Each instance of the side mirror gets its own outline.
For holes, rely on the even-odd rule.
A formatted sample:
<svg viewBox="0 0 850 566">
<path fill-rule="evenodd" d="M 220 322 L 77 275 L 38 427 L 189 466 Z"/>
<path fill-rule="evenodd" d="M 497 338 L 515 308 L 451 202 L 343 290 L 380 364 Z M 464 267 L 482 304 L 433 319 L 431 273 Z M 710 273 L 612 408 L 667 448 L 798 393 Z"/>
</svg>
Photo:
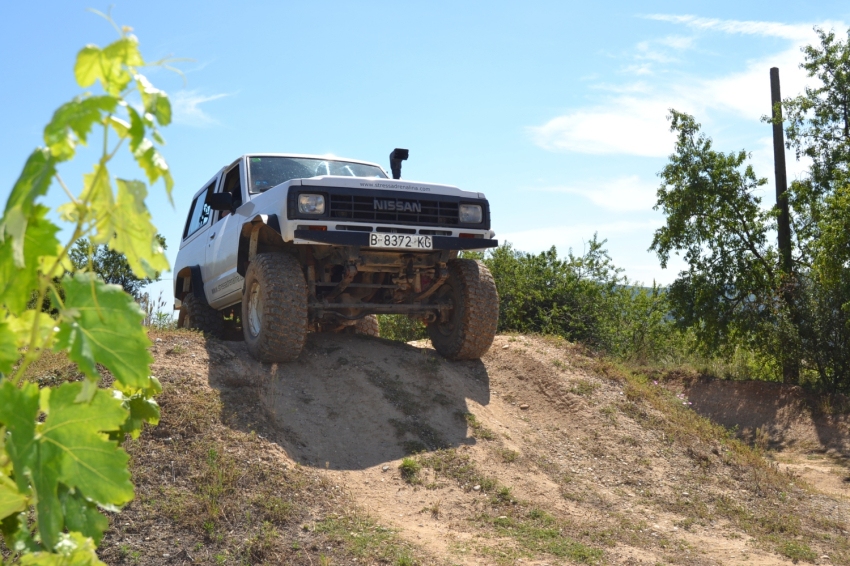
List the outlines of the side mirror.
<svg viewBox="0 0 850 566">
<path fill-rule="evenodd" d="M 206 200 L 212 210 L 233 212 L 233 199 L 232 194 L 225 192 L 209 194 Z"/>
</svg>

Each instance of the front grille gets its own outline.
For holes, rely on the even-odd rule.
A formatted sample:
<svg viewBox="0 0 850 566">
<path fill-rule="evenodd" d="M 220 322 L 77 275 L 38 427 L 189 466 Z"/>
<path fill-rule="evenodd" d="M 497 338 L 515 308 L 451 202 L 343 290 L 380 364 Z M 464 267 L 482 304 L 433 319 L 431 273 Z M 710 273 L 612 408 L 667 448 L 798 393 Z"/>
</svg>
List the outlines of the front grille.
<svg viewBox="0 0 850 566">
<path fill-rule="evenodd" d="M 400 211 L 376 210 L 374 197 L 366 196 L 339 194 L 329 194 L 329 217 L 336 219 L 342 219 L 359 221 L 446 226 L 453 226 L 458 225 L 458 211 L 459 203 L 435 199 L 419 199 L 415 201 L 420 205 L 421 210 L 406 210 Z"/>
</svg>

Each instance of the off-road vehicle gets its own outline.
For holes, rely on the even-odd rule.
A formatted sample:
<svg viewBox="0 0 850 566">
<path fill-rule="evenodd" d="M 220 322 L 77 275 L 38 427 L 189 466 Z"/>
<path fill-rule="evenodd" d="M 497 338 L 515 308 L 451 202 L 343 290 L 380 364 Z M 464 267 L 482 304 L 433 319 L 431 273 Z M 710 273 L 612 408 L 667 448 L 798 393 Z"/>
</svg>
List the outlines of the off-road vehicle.
<svg viewBox="0 0 850 566">
<path fill-rule="evenodd" d="M 486 353 L 495 335 L 499 309 L 497 292 L 490 272 L 480 261 L 458 258 L 460 250 L 480 250 L 498 246 L 490 227 L 490 206 L 482 193 L 468 192 L 451 186 L 400 180 L 401 162 L 408 158 L 408 150 L 396 149 L 390 155 L 392 178 L 377 164 L 355 160 L 292 154 L 246 154 L 219 171 L 195 195 L 190 206 L 175 267 L 175 309 L 179 309 L 178 325 L 221 336 L 226 324 L 240 324 L 250 354 L 264 362 L 292 361 L 301 353 L 308 331 L 325 332 L 353 331 L 378 335 L 377 314 L 406 315 L 424 322 L 436 351 L 451 359 L 475 359 Z"/>
</svg>

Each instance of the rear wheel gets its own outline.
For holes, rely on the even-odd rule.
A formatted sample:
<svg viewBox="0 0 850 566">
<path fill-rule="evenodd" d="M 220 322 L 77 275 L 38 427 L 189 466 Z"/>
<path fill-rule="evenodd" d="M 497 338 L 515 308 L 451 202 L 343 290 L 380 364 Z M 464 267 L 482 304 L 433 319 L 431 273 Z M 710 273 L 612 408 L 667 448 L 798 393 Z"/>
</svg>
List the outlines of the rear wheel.
<svg viewBox="0 0 850 566">
<path fill-rule="evenodd" d="M 373 314 L 357 320 L 355 327 L 355 333 L 365 335 L 376 337 L 380 337 L 380 328 L 378 319 L 376 315 Z"/>
<path fill-rule="evenodd" d="M 307 302 L 307 287 L 301 267 L 293 256 L 280 253 L 264 253 L 256 256 L 247 269 L 242 304 L 242 328 L 247 348 L 254 358 L 264 362 L 285 362 L 295 360 L 300 354 L 305 344 L 308 327 Z"/>
<path fill-rule="evenodd" d="M 190 293 L 183 298 L 178 317 L 178 328 L 198 330 L 216 337 L 221 337 L 224 331 L 223 318 L 222 314 L 195 296 L 194 294 Z"/>
<path fill-rule="evenodd" d="M 496 332 L 499 312 L 499 298 L 493 278 L 488 268 L 481 262 L 469 259 L 459 259 L 448 262 L 449 277 L 435 295 L 435 303 L 448 303 L 452 306 L 448 319 L 443 322 L 439 320 L 428 324 L 427 328 L 430 339 L 437 352 L 450 359 L 478 359 L 491 347 Z"/>
</svg>

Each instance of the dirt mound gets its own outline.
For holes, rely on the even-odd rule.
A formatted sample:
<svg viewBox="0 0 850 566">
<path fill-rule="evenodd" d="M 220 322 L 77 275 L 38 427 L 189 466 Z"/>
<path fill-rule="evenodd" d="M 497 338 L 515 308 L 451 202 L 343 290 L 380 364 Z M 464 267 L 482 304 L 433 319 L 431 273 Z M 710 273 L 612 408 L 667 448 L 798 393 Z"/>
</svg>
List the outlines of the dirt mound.
<svg viewBox="0 0 850 566">
<path fill-rule="evenodd" d="M 481 362 L 450 362 L 440 357 L 426 344 L 408 345 L 354 335 L 311 335 L 303 356 L 292 364 L 264 365 L 251 360 L 242 344 L 209 342 L 209 381 L 214 387 L 239 393 L 224 395 L 224 411 L 249 416 L 257 430 L 279 445 L 296 464 L 319 470 L 371 516 L 437 560 L 463 564 L 584 562 L 722 564 L 743 560 L 756 564 L 778 564 L 801 560 L 848 564 L 848 490 L 823 494 L 740 443 L 684 406 L 683 398 L 650 381 L 630 377 L 567 343 L 539 338 L 500 336 Z M 688 390 L 696 407 L 704 411 L 724 397 L 720 389 L 707 396 L 696 386 Z M 741 398 L 736 410 L 741 415 L 753 416 Z"/>
<path fill-rule="evenodd" d="M 833 414 L 834 408 L 830 406 L 830 399 L 810 393 L 797 386 L 755 381 L 740 382 L 705 379 L 690 379 L 683 383 L 685 392 L 697 412 L 729 428 L 736 428 L 741 436 L 752 442 L 762 443 L 776 450 L 813 451 L 827 451 L 839 457 L 850 458 L 850 414 Z"/>
</svg>

